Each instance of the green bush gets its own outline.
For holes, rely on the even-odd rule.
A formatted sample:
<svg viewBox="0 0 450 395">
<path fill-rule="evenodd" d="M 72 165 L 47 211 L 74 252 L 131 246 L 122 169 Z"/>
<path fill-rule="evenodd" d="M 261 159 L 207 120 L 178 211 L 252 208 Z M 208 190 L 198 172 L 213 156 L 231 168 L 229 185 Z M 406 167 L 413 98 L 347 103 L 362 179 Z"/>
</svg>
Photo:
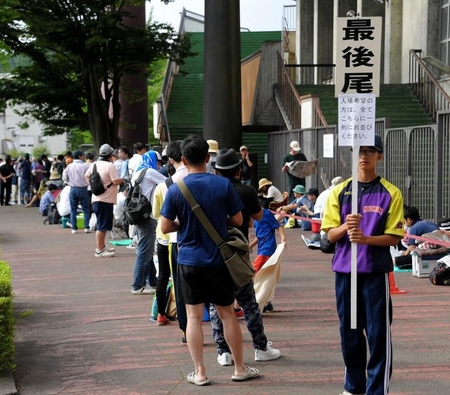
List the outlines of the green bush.
<svg viewBox="0 0 450 395">
<path fill-rule="evenodd" d="M 14 324 L 12 300 L 13 300 L 11 281 L 12 278 L 11 274 L 11 270 L 8 264 L 4 261 L 0 261 L 0 371 L 7 369 L 14 369 L 14 356 L 15 352 L 14 345 Z"/>
</svg>

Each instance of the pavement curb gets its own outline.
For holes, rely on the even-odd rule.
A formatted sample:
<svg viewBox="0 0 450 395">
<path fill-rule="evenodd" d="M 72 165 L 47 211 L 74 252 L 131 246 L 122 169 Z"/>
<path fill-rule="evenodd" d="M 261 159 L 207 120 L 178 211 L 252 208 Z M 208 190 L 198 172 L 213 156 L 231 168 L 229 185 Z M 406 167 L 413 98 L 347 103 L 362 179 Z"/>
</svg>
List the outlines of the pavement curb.
<svg viewBox="0 0 450 395">
<path fill-rule="evenodd" d="M 15 383 L 14 378 L 12 371 L 8 370 L 3 370 L 5 371 L 0 371 L 0 395 L 13 395 L 18 394 Z"/>
</svg>

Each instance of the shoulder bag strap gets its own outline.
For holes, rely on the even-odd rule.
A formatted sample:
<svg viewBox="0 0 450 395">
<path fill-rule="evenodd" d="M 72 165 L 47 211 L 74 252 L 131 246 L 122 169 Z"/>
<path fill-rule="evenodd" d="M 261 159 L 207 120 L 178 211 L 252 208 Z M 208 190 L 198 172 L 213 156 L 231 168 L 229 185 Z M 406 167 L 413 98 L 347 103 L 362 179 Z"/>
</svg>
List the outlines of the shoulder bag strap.
<svg viewBox="0 0 450 395">
<path fill-rule="evenodd" d="M 142 181 L 146 173 L 147 169 L 148 168 L 143 168 L 141 172 L 135 182 L 135 185 L 139 185 Z"/>
<path fill-rule="evenodd" d="M 224 244 L 224 240 L 220 236 L 209 220 L 206 216 L 204 212 L 195 199 L 192 194 L 187 187 L 183 179 L 177 182 L 177 183 L 182 193 L 191 207 L 192 210 L 199 220 L 207 232 L 219 248 Z"/>
</svg>

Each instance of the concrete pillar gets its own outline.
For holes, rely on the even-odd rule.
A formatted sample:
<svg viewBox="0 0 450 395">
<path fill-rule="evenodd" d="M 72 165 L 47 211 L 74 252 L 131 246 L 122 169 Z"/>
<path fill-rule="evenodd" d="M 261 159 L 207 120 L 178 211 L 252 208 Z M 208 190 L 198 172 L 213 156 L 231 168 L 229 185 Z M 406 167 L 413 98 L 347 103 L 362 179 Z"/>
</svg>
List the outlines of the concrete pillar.
<svg viewBox="0 0 450 395">
<path fill-rule="evenodd" d="M 384 83 L 389 84 L 401 84 L 401 76 L 402 60 L 400 55 L 402 52 L 402 25 L 403 1 L 394 1 L 386 3 L 385 16 L 385 25 L 384 60 Z"/>
<path fill-rule="evenodd" d="M 314 51 L 314 0 L 299 0 L 297 3 L 297 23 L 296 52 L 296 64 L 311 64 L 315 61 L 313 57 Z M 302 80 L 300 70 L 297 70 L 297 78 L 296 83 L 301 84 Z"/>
<path fill-rule="evenodd" d="M 148 143 L 148 136 L 149 132 L 148 123 L 148 97 L 147 74 L 146 67 L 142 67 L 142 73 L 138 74 L 124 76 L 122 80 L 121 92 L 119 96 L 119 100 L 121 107 L 121 113 L 119 131 L 119 138 L 131 144 L 138 142 Z M 132 27 L 144 29 L 146 25 L 145 16 L 145 5 L 143 0 L 142 5 L 130 6 L 126 6 L 127 11 L 132 15 L 124 20 L 125 24 Z M 129 92 L 129 97 L 127 98 L 127 92 Z"/>
<path fill-rule="evenodd" d="M 357 12 L 357 0 L 334 0 L 333 13 L 333 19 L 335 22 L 337 18 L 347 17 L 347 12 L 351 10 Z M 334 24 L 333 29 L 333 35 L 334 39 L 333 46 L 333 63 L 336 64 L 336 55 L 337 57 L 336 50 L 337 28 L 336 24 Z"/>
<path fill-rule="evenodd" d="M 242 139 L 241 93 L 240 34 L 239 0 L 205 0 L 205 40 L 204 73 L 203 136 L 207 139 L 213 139 L 219 142 L 219 148 L 225 147 L 239 149 Z"/>
<path fill-rule="evenodd" d="M 385 34 L 385 22 L 386 24 L 385 13 L 386 1 L 382 4 L 373 1 L 363 0 L 358 0 L 357 8 L 358 12 L 361 17 L 366 17 L 381 16 L 382 18 L 381 46 L 380 72 L 380 84 L 385 83 L 383 78 L 384 74 L 384 64 Z"/>
<path fill-rule="evenodd" d="M 315 55 L 315 62 L 323 64 L 324 63 L 328 64 L 333 62 L 332 54 L 333 52 L 333 28 L 335 22 L 333 16 L 333 0 L 316 0 L 314 13 L 317 21 L 317 46 L 316 44 L 317 51 Z"/>
</svg>

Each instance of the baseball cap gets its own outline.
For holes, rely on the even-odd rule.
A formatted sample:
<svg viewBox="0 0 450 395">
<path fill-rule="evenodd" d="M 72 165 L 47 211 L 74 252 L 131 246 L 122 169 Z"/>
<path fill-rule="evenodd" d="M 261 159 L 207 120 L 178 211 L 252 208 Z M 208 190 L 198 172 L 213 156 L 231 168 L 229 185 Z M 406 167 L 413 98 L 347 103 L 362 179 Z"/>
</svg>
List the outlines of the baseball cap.
<svg viewBox="0 0 450 395">
<path fill-rule="evenodd" d="M 99 151 L 99 155 L 102 156 L 110 156 L 112 153 L 113 152 L 113 148 L 108 144 L 104 144 L 100 147 Z"/>
<path fill-rule="evenodd" d="M 290 144 L 290 148 L 297 152 L 301 150 L 300 146 L 298 142 L 299 141 L 292 141 Z"/>
</svg>

